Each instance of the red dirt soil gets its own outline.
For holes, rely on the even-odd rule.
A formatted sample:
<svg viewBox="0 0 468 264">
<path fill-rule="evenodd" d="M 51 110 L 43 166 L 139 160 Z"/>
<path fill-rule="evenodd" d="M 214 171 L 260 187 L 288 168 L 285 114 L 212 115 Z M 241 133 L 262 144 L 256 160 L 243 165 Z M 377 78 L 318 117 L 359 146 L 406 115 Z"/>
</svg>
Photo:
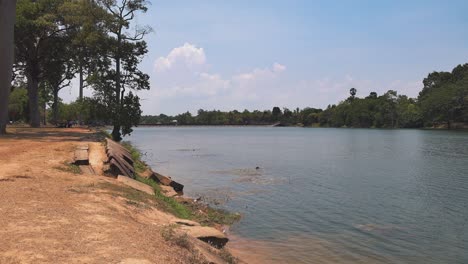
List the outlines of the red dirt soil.
<svg viewBox="0 0 468 264">
<path fill-rule="evenodd" d="M 161 237 L 161 228 L 175 217 L 152 208 L 139 207 L 126 203 L 124 199 L 95 187 L 105 183 L 119 184 L 113 179 L 104 176 L 75 174 L 67 170 L 67 163 L 72 161 L 74 148 L 80 143 L 88 142 L 90 147 L 90 162 L 97 174 L 102 174 L 102 166 L 105 156 L 103 145 L 97 139 L 96 134 L 85 129 L 75 128 L 66 129 L 44 128 L 39 129 L 20 128 L 9 130 L 9 135 L 0 137 L 0 263 L 190 263 L 194 254 L 188 250 L 172 246 Z"/>
</svg>

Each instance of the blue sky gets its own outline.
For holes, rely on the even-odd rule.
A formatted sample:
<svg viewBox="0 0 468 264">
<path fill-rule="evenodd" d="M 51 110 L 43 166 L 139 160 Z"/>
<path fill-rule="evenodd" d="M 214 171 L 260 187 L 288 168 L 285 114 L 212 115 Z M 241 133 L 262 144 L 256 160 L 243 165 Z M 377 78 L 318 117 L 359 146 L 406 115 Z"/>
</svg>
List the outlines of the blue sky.
<svg viewBox="0 0 468 264">
<path fill-rule="evenodd" d="M 372 90 L 380 94 L 390 89 L 415 97 L 421 88 L 421 81 L 431 71 L 450 70 L 456 65 L 468 62 L 468 15 L 468 1 L 298 1 L 152 1 L 147 13 L 138 17 L 138 24 L 151 26 L 155 32 L 147 37 L 149 52 L 140 67 L 151 76 L 151 91 L 140 93 L 144 114 L 174 114 L 186 111 L 196 112 L 198 108 L 227 110 L 260 109 L 270 109 L 274 106 L 293 108 L 298 107 L 325 107 L 346 98 L 350 87 L 356 87 L 360 96 L 367 96 Z M 76 89 L 63 91 L 71 97 Z"/>
</svg>

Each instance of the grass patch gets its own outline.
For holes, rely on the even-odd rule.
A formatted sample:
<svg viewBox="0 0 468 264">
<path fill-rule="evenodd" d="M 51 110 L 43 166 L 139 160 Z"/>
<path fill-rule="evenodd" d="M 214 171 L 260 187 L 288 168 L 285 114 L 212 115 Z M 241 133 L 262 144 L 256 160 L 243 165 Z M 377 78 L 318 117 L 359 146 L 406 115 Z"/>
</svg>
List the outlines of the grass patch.
<svg viewBox="0 0 468 264">
<path fill-rule="evenodd" d="M 223 248 L 219 251 L 219 255 L 226 263 L 231 264 L 236 264 L 240 261 L 238 259 L 231 254 L 228 250 Z"/>
<path fill-rule="evenodd" d="M 101 189 L 104 189 L 110 191 L 112 195 L 116 195 L 126 199 L 126 203 L 130 205 L 149 204 L 151 204 L 154 199 L 151 195 L 147 194 L 126 186 L 122 186 L 106 182 L 102 183 L 99 183 L 97 187 Z"/>
<path fill-rule="evenodd" d="M 174 198 L 172 197 L 168 197 L 163 194 L 161 189 L 159 185 L 153 180 L 152 179 L 148 179 L 138 176 L 135 179 L 146 184 L 150 186 L 154 189 L 155 194 L 155 198 L 162 203 L 166 210 L 178 217 L 184 219 L 190 219 L 192 218 L 192 214 L 190 210 L 186 206 L 182 204 Z"/>
<path fill-rule="evenodd" d="M 187 250 L 192 250 L 193 246 L 189 239 L 188 235 L 185 233 L 181 234 L 177 234 L 175 231 L 176 225 L 166 225 L 168 226 L 164 226 L 161 230 L 161 235 L 165 241 L 171 242 L 172 243 L 182 248 L 189 249 Z"/>
<path fill-rule="evenodd" d="M 71 163 L 65 162 L 63 162 L 63 166 L 59 166 L 53 167 L 58 170 L 75 174 L 80 174 L 82 173 L 80 167 L 76 165 Z"/>
<path fill-rule="evenodd" d="M 142 155 L 140 151 L 128 142 L 123 142 L 122 144 L 130 153 L 134 162 L 135 174 L 135 179 L 152 187 L 155 193 L 154 197 L 158 207 L 167 212 L 171 213 L 177 217 L 183 219 L 187 219 L 196 221 L 203 225 L 213 226 L 214 225 L 231 225 L 240 220 L 241 216 L 237 213 L 231 213 L 225 210 L 213 208 L 201 203 L 192 202 L 188 199 L 168 197 L 163 194 L 161 188 L 158 183 L 151 179 L 148 179 L 140 176 L 140 174 L 147 170 L 148 166 L 141 160 Z"/>
<path fill-rule="evenodd" d="M 193 251 L 191 255 L 189 256 L 188 261 L 187 263 L 196 264 L 208 264 L 213 263 L 208 261 L 207 261 L 199 251 Z"/>
<path fill-rule="evenodd" d="M 160 232 L 161 235 L 165 241 L 171 244 L 187 250 L 190 252 L 190 255 L 188 256 L 187 263 L 196 264 L 207 264 L 211 263 L 206 260 L 206 259 L 200 252 L 193 244 L 190 240 L 189 236 L 185 233 L 181 234 L 177 234 L 175 230 L 176 225 L 167 225 L 162 228 Z"/>
<path fill-rule="evenodd" d="M 160 233 L 163 238 L 165 241 L 169 241 L 172 240 L 175 235 L 175 230 L 174 232 L 175 226 L 176 225 L 167 225 L 162 228 Z"/>
<path fill-rule="evenodd" d="M 144 178 L 137 176 L 136 180 L 137 180 L 153 187 L 156 199 L 164 204 L 165 209 L 179 218 L 193 220 L 198 222 L 202 225 L 212 226 L 217 224 L 226 225 L 231 225 L 241 219 L 241 215 L 237 213 L 231 213 L 225 210 L 213 208 L 203 204 L 186 201 L 187 202 L 182 202 L 175 198 L 165 196 L 162 192 L 160 186 L 153 180 Z"/>
<path fill-rule="evenodd" d="M 201 206 L 204 207 L 203 213 L 200 213 L 199 206 L 194 206 L 193 210 L 197 210 L 198 213 L 196 215 L 195 220 L 199 222 L 203 225 L 213 225 L 217 224 L 226 225 L 231 225 L 240 220 L 241 219 L 241 215 L 237 213 L 232 213 L 222 209 L 213 208 L 208 206 Z"/>
<path fill-rule="evenodd" d="M 96 187 L 97 186 L 93 183 L 89 183 L 91 184 L 81 185 L 75 186 L 68 189 L 68 190 L 66 191 L 80 194 L 83 193 L 88 193 Z"/>
<path fill-rule="evenodd" d="M 103 129 L 99 130 L 98 130 L 96 134 L 100 140 L 104 140 L 106 138 L 112 139 L 112 135 L 107 131 Z"/>
</svg>

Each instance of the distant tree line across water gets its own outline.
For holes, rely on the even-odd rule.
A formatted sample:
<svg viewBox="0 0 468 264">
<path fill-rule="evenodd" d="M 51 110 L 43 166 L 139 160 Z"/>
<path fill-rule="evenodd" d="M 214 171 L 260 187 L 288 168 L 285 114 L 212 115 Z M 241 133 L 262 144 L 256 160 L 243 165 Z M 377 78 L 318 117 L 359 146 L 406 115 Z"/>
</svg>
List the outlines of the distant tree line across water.
<svg viewBox="0 0 468 264">
<path fill-rule="evenodd" d="M 423 81 L 423 87 L 417 98 L 410 98 L 405 95 L 401 95 L 392 90 L 380 95 L 374 92 L 359 98 L 359 90 L 355 88 L 349 89 L 349 96 L 337 104 L 330 105 L 325 109 L 314 108 L 292 109 L 276 107 L 270 110 L 239 111 L 199 110 L 195 116 L 188 112 L 172 116 L 163 114 L 157 115 L 143 115 L 139 120 L 139 125 L 265 125 L 278 124 L 290 126 L 352 127 L 359 128 L 408 128 L 437 127 L 452 128 L 456 125 L 468 125 L 468 64 L 456 66 L 451 72 L 432 72 Z M 97 125 L 112 124 L 105 106 L 99 99 L 84 97 L 83 99 L 68 103 L 58 102 L 57 117 L 61 120 L 76 120 L 80 118 L 84 123 Z M 9 106 L 11 120 L 23 120 L 27 118 L 28 96 L 25 88 L 18 87 L 11 92 Z M 52 112 L 48 117 L 53 118 Z"/>
<path fill-rule="evenodd" d="M 140 124 L 179 125 L 266 125 L 278 123 L 287 125 L 334 127 L 379 128 L 405 128 L 438 127 L 453 128 L 454 124 L 468 124 L 468 64 L 456 66 L 451 72 L 432 72 L 423 81 L 423 87 L 417 98 L 410 98 L 405 95 L 399 95 L 395 90 L 390 90 L 383 94 L 379 95 L 375 92 L 361 98 L 357 96 L 359 89 L 353 88 L 349 89 L 350 96 L 337 104 L 330 105 L 325 109 L 312 108 L 292 109 L 275 107 L 271 110 L 253 111 L 245 110 L 241 112 L 236 110 L 226 112 L 217 110 L 208 111 L 201 108 L 195 116 L 188 112 L 172 116 L 162 114 L 142 116 Z"/>
</svg>

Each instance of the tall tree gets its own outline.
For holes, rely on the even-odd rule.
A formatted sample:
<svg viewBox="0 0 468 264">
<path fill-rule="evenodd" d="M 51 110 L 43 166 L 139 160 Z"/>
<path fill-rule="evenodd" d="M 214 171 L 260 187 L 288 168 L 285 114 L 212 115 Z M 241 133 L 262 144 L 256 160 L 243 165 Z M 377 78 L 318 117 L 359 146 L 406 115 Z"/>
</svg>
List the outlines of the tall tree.
<svg viewBox="0 0 468 264">
<path fill-rule="evenodd" d="M 280 108 L 276 106 L 274 108 L 273 106 L 272 112 L 272 116 L 274 121 L 278 121 L 280 118 L 282 114 L 282 112 Z"/>
<path fill-rule="evenodd" d="M 6 134 L 6 125 L 8 121 L 8 100 L 11 87 L 13 58 L 14 52 L 14 34 L 15 12 L 16 0 L 0 0 L 0 134 Z"/>
<path fill-rule="evenodd" d="M 52 120 L 54 124 L 58 121 L 59 103 L 59 91 L 70 84 L 77 70 L 77 68 L 73 60 L 73 52 L 71 42 L 72 37 L 63 37 L 53 42 L 50 51 L 50 54 L 44 64 L 45 69 L 47 69 L 44 74 L 43 86 L 46 90 L 45 93 L 50 94 L 52 98 L 52 108 L 53 116 Z"/>
<path fill-rule="evenodd" d="M 138 69 L 138 65 L 142 58 L 147 52 L 146 44 L 143 40 L 144 36 L 152 30 L 147 27 L 141 28 L 135 25 L 134 30 L 130 30 L 130 24 L 139 12 L 147 12 L 146 1 L 142 0 L 123 0 L 119 1 L 111 0 L 102 0 L 98 3 L 107 11 L 108 15 L 107 21 L 108 35 L 107 44 L 110 63 L 107 68 L 97 71 L 94 77 L 94 85 L 96 92 L 96 96 L 101 99 L 101 102 L 107 106 L 113 125 L 112 135 L 114 140 L 120 141 L 123 136 L 132 132 L 131 126 L 138 125 L 141 114 L 139 101 L 139 97 L 133 94 L 132 90 L 136 90 L 149 89 L 149 76 Z"/>
<path fill-rule="evenodd" d="M 357 89 L 355 88 L 351 88 L 350 90 L 350 94 L 352 98 L 354 98 L 357 92 Z"/>
<path fill-rule="evenodd" d="M 73 36 L 71 45 L 73 49 L 71 53 L 74 58 L 75 67 L 78 75 L 79 85 L 79 99 L 83 101 L 83 91 L 89 84 L 88 79 L 94 71 L 98 69 L 100 65 L 107 63 L 106 56 L 100 56 L 100 53 L 105 53 L 104 46 L 106 34 L 104 23 L 108 17 L 106 11 L 94 1 L 81 1 L 77 2 L 67 2 L 62 9 L 66 12 L 68 20 L 73 22 L 78 26 L 73 29 Z"/>
<path fill-rule="evenodd" d="M 51 52 L 54 42 L 67 35 L 69 30 L 76 25 L 68 24 L 61 9 L 66 0 L 39 0 L 35 1 L 27 0 L 19 0 L 16 9 L 15 39 L 16 53 L 16 58 L 15 67 L 21 69 L 27 80 L 29 104 L 29 110 L 30 126 L 35 127 L 40 127 L 39 96 L 39 90 L 40 84 L 43 80 L 46 70 L 44 64 L 53 53 Z"/>
</svg>

